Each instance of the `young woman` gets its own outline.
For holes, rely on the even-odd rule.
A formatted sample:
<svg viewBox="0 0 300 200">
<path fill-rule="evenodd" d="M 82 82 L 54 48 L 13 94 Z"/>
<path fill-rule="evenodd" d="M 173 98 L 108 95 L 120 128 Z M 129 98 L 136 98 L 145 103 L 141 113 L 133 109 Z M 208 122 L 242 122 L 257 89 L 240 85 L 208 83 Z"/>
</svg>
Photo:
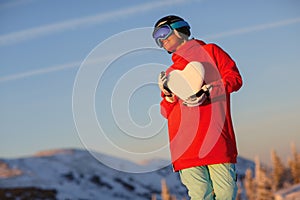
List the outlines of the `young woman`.
<svg viewBox="0 0 300 200">
<path fill-rule="evenodd" d="M 192 200 L 212 199 L 235 200 L 237 191 L 235 166 L 237 155 L 237 150 L 235 136 L 231 117 L 230 106 L 230 93 L 239 90 L 242 85 L 242 79 L 235 63 L 228 54 L 215 44 L 207 44 L 201 40 L 189 39 L 191 34 L 189 24 L 180 17 L 172 15 L 161 18 L 156 22 L 152 36 L 159 47 L 163 48 L 172 55 L 173 64 L 164 72 L 159 75 L 159 85 L 162 92 L 161 111 L 162 115 L 168 120 L 168 126 L 172 163 L 175 171 L 179 172 L 182 183 L 188 188 L 188 193 Z M 181 99 L 168 88 L 168 82 L 169 74 L 174 70 L 183 71 L 187 65 L 192 62 L 199 62 L 204 68 L 204 79 L 203 84 L 199 87 L 205 92 L 200 96 L 193 96 L 195 98 Z"/>
</svg>

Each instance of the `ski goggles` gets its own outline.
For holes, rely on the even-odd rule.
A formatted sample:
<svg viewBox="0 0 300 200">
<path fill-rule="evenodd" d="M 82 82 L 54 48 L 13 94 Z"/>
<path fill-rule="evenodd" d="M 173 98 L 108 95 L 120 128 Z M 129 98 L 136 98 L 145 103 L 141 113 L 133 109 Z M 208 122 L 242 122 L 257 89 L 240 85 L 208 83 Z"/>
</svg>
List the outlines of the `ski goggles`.
<svg viewBox="0 0 300 200">
<path fill-rule="evenodd" d="M 182 27 L 186 27 L 190 28 L 189 24 L 187 22 L 183 21 L 178 21 L 169 25 L 167 24 L 157 27 L 154 30 L 152 36 L 159 47 L 162 47 L 163 45 L 161 41 L 166 39 L 172 34 L 174 29 L 180 28 Z"/>
</svg>

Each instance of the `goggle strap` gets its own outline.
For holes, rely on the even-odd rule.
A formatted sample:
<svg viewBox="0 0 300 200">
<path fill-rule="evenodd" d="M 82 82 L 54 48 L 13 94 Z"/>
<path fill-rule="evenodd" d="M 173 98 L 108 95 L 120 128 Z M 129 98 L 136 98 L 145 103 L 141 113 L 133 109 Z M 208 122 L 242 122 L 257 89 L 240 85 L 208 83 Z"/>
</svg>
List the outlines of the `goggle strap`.
<svg viewBox="0 0 300 200">
<path fill-rule="evenodd" d="M 179 21 L 175 22 L 171 24 L 170 25 L 171 28 L 174 29 L 181 28 L 182 27 L 186 27 L 190 28 L 189 24 L 185 21 Z"/>
</svg>

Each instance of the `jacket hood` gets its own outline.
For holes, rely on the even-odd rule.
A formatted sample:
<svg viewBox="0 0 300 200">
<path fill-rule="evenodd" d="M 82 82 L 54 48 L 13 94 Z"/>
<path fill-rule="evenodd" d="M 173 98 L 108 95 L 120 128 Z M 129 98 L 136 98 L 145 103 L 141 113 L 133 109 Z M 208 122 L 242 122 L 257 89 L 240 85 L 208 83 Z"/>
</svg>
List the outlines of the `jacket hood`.
<svg viewBox="0 0 300 200">
<path fill-rule="evenodd" d="M 206 45 L 206 43 L 204 41 L 196 39 L 192 39 L 194 40 L 201 45 Z"/>
<path fill-rule="evenodd" d="M 192 39 L 188 41 L 175 52 L 172 54 L 172 58 L 173 62 L 176 62 L 177 59 L 180 59 L 183 55 L 187 55 L 190 49 L 196 46 L 202 46 L 207 44 L 201 40 L 196 39 Z"/>
</svg>

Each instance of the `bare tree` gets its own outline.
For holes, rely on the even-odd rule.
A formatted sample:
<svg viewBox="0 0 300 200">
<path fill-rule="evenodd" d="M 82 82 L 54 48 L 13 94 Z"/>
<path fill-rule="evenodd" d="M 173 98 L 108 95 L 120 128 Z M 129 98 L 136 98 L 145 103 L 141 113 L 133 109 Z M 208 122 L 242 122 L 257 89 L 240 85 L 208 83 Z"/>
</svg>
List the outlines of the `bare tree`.
<svg viewBox="0 0 300 200">
<path fill-rule="evenodd" d="M 271 156 L 273 168 L 272 175 L 272 183 L 273 181 L 272 187 L 273 191 L 277 191 L 277 190 L 282 188 L 284 184 L 285 178 L 285 167 L 281 160 L 277 154 L 275 150 L 272 150 L 271 152 Z"/>
<path fill-rule="evenodd" d="M 294 184 L 300 183 L 300 154 L 298 153 L 297 152 L 295 144 L 292 144 L 291 146 L 292 154 L 292 158 L 293 159 L 289 160 L 289 165 L 293 181 Z"/>
<path fill-rule="evenodd" d="M 244 185 L 246 193 L 246 195 L 248 200 L 255 200 L 255 188 L 253 176 L 252 171 L 251 169 L 247 169 L 245 173 Z"/>
<path fill-rule="evenodd" d="M 151 200 L 156 200 L 156 194 L 152 194 Z"/>
<path fill-rule="evenodd" d="M 172 198 L 169 192 L 169 190 L 167 186 L 166 181 L 167 180 L 163 179 L 161 181 L 162 189 L 161 194 L 162 200 L 172 200 Z"/>
<path fill-rule="evenodd" d="M 255 199 L 258 200 L 273 200 L 274 198 L 271 190 L 272 188 L 272 181 L 270 177 L 268 176 L 267 169 L 261 166 L 259 158 L 256 158 L 255 161 L 256 165 L 255 174 L 255 183 L 256 187 L 255 194 Z"/>
</svg>

